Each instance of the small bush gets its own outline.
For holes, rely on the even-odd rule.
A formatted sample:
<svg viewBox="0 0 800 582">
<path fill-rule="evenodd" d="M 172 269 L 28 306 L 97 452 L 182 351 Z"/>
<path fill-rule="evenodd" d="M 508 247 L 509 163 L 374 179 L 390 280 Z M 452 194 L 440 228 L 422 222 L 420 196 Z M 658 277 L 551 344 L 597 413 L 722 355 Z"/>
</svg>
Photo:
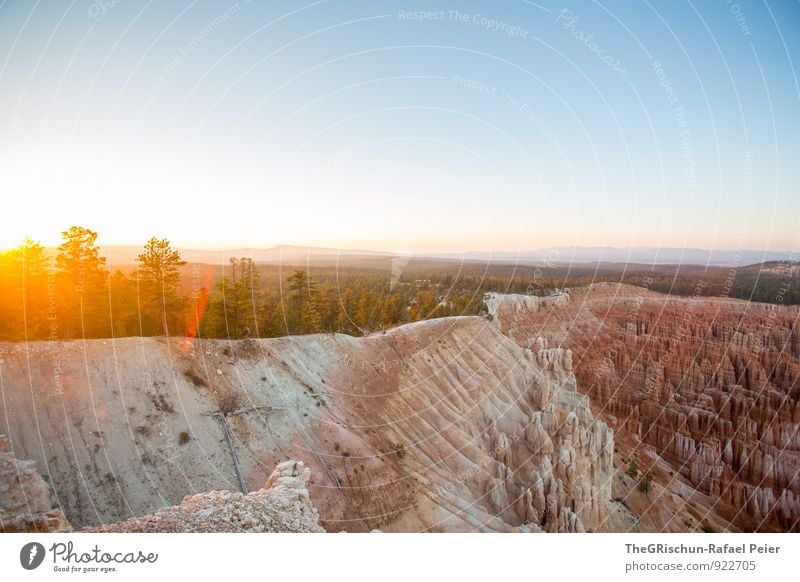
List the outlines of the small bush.
<svg viewBox="0 0 800 582">
<path fill-rule="evenodd" d="M 633 479 L 637 479 L 639 474 L 638 466 L 634 460 L 631 460 L 629 464 L 627 471 L 626 469 L 626 474 Z"/>
<path fill-rule="evenodd" d="M 191 381 L 195 386 L 200 387 L 207 387 L 207 382 L 192 368 L 190 368 L 184 372 L 185 377 Z"/>
<path fill-rule="evenodd" d="M 395 444 L 393 449 L 398 458 L 402 460 L 406 457 L 407 453 L 405 446 L 402 444 Z"/>
<path fill-rule="evenodd" d="M 647 494 L 651 491 L 653 486 L 652 484 L 653 478 L 651 473 L 648 471 L 643 474 L 638 483 L 637 489 L 641 492 Z"/>
<path fill-rule="evenodd" d="M 186 431 L 182 431 L 179 435 L 179 443 L 180 445 L 184 445 L 188 443 L 191 439 L 191 438 L 190 434 Z"/>
<path fill-rule="evenodd" d="M 171 414 L 175 412 L 174 408 L 164 395 L 151 393 L 148 395 L 155 408 L 158 412 L 167 413 Z"/>
<path fill-rule="evenodd" d="M 223 414 L 227 414 L 236 411 L 242 407 L 239 395 L 235 393 L 229 393 L 219 398 L 219 411 Z"/>
</svg>

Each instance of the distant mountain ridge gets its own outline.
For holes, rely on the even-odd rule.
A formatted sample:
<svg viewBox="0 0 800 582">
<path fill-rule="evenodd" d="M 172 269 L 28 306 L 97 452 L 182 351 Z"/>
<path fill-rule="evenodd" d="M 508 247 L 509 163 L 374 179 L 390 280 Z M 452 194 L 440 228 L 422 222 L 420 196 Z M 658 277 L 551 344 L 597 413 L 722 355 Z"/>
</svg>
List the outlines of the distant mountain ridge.
<svg viewBox="0 0 800 582">
<path fill-rule="evenodd" d="M 797 261 L 799 256 L 788 251 L 778 251 L 653 247 L 553 247 L 522 251 L 466 251 L 462 253 L 439 253 L 435 252 L 403 253 L 357 249 L 344 249 L 280 245 L 266 248 L 206 249 L 179 248 L 184 259 L 190 262 L 213 264 L 226 264 L 231 257 L 248 257 L 259 263 L 289 263 L 362 259 L 424 258 L 457 261 L 478 261 L 543 265 L 578 263 L 686 264 L 735 267 L 772 261 Z M 131 245 L 104 245 L 100 250 L 112 266 L 133 264 L 142 247 Z"/>
<path fill-rule="evenodd" d="M 259 263 L 282 263 L 287 262 L 294 263 L 309 260 L 316 260 L 325 259 L 335 261 L 337 257 L 358 258 L 391 258 L 393 254 L 376 251 L 349 249 L 339 249 L 319 247 L 307 247 L 288 245 L 280 245 L 275 247 L 263 248 L 203 249 L 198 249 L 178 247 L 184 260 L 190 262 L 212 264 L 227 264 L 230 258 L 250 258 Z M 133 245 L 102 245 L 101 254 L 108 260 L 111 265 L 129 265 L 135 263 L 136 258 L 141 251 L 141 247 Z"/>
</svg>

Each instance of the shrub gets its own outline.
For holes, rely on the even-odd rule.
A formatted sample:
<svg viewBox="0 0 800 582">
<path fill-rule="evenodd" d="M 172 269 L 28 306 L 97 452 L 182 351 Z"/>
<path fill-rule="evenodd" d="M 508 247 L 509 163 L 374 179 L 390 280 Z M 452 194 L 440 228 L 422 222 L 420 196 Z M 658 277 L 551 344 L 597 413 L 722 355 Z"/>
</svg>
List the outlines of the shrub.
<svg viewBox="0 0 800 582">
<path fill-rule="evenodd" d="M 191 381 L 194 385 L 199 387 L 203 387 L 207 386 L 207 381 L 199 375 L 197 373 L 193 368 L 190 368 L 184 372 L 185 377 Z"/>
<path fill-rule="evenodd" d="M 172 414 L 175 412 L 174 408 L 164 395 L 155 393 L 149 393 L 148 395 L 155 408 L 159 412 Z"/>
<path fill-rule="evenodd" d="M 184 445 L 188 443 L 189 442 L 191 438 L 190 434 L 186 431 L 182 431 L 179 435 L 179 443 L 180 445 Z"/>
<path fill-rule="evenodd" d="M 632 478 L 637 480 L 639 472 L 638 467 L 635 461 L 631 460 L 629 463 L 628 469 L 626 470 L 626 474 Z"/>
<path fill-rule="evenodd" d="M 641 492 L 647 495 L 652 489 L 652 484 L 653 478 L 651 473 L 648 471 L 643 474 L 638 483 L 637 489 Z"/>
<path fill-rule="evenodd" d="M 404 445 L 402 444 L 395 444 L 393 449 L 398 458 L 402 460 L 406 457 L 407 452 Z"/>
<path fill-rule="evenodd" d="M 236 411 L 242 407 L 239 394 L 235 393 L 229 393 L 222 396 L 218 399 L 219 407 L 219 411 L 223 414 L 227 414 Z"/>
</svg>

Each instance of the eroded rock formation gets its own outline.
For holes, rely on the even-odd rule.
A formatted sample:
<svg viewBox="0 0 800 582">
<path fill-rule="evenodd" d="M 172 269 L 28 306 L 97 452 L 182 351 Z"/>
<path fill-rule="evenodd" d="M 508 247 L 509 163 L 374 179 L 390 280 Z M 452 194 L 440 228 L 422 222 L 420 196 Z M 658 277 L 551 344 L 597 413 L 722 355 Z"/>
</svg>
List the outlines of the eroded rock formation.
<svg viewBox="0 0 800 582">
<path fill-rule="evenodd" d="M 51 507 L 49 488 L 38 472 L 34 461 L 16 459 L 11 452 L 8 440 L 5 435 L 0 435 L 0 533 L 14 533 L 33 532 L 40 533 L 70 531 L 71 527 L 61 512 Z"/>
<path fill-rule="evenodd" d="M 0 416 L 11 419 L 39 417 L 39 430 L 24 422 L 11 422 L 11 437 L 16 446 L 48 468 L 59 503 L 75 525 L 90 526 L 121 521 L 178 503 L 186 494 L 238 489 L 226 429 L 248 487 L 259 488 L 275 465 L 289 458 L 302 460 L 312 471 L 308 489 L 327 531 L 596 531 L 604 526 L 614 472 L 612 431 L 592 415 L 587 397 L 577 392 L 569 352 L 540 342 L 521 347 L 483 317 L 458 317 L 414 323 L 360 339 L 334 334 L 234 342 L 167 340 L 156 338 L 0 345 L 0 368 L 6 389 Z M 220 494 L 183 502 L 190 513 L 207 502 L 216 504 Z M 249 498 L 227 493 L 226 501 L 242 505 Z M 60 385 L 53 383 L 57 363 Z"/>
<path fill-rule="evenodd" d="M 524 347 L 541 335 L 557 346 L 573 350 L 579 390 L 590 396 L 595 413 L 613 426 L 625 459 L 640 459 L 639 466 L 665 462 L 664 485 L 680 491 L 681 476 L 706 497 L 698 503 L 734 528 L 750 531 L 797 531 L 800 513 L 800 311 L 793 307 L 781 307 L 720 298 L 674 298 L 623 285 L 597 284 L 553 297 L 532 300 L 523 296 L 492 297 L 488 303 L 498 325 Z M 642 454 L 655 451 L 656 461 Z"/>
<path fill-rule="evenodd" d="M 283 532 L 316 533 L 325 531 L 319 524 L 319 514 L 310 500 L 307 484 L 310 478 L 310 471 L 302 462 L 290 460 L 279 464 L 268 480 L 263 489 L 244 495 L 238 492 L 216 491 L 187 496 L 178 506 L 163 508 L 151 515 L 133 518 L 122 522 L 85 530 L 105 533 L 116 532 L 146 533 L 153 532 Z"/>
</svg>

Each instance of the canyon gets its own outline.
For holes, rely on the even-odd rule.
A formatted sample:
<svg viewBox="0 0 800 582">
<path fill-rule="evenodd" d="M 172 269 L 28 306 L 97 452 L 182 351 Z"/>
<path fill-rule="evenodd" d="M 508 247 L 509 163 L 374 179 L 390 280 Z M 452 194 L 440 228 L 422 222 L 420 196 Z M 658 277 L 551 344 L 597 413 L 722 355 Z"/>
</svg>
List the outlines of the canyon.
<svg viewBox="0 0 800 582">
<path fill-rule="evenodd" d="M 39 522 L 103 531 L 259 531 L 438 532 L 798 531 L 800 452 L 798 390 L 800 345 L 799 310 L 726 299 L 676 298 L 625 285 L 597 284 L 545 297 L 488 294 L 486 317 L 450 317 L 407 324 L 363 337 L 329 334 L 231 341 L 175 338 L 145 338 L 0 344 L 0 413 L 10 488 L 0 490 L 0 512 L 7 506 L 4 530 L 44 530 Z M 30 475 L 35 462 L 39 508 L 33 513 L 14 501 L 34 486 L 15 478 L 23 471 Z M 51 508 L 41 497 L 49 487 Z M 204 518 L 218 529 L 203 529 Z"/>
<path fill-rule="evenodd" d="M 649 531 L 700 529 L 706 531 L 797 531 L 800 518 L 800 332 L 799 309 L 723 298 L 673 297 L 631 286 L 605 283 L 567 290 L 553 297 L 490 296 L 487 303 L 501 330 L 523 346 L 542 337 L 572 352 L 579 391 L 589 395 L 594 413 L 613 427 L 618 451 L 615 464 L 629 472 L 649 472 L 658 489 L 648 497 L 649 507 L 637 502 L 637 510 Z M 692 515 L 681 524 L 677 509 L 688 509 Z"/>
<path fill-rule="evenodd" d="M 416 322 L 362 338 L 336 334 L 235 341 L 133 338 L 79 342 L 3 344 L 0 348 L 0 375 L 3 393 L 1 413 L 14 457 L 33 460 L 53 490 L 53 502 L 75 528 L 101 527 L 177 505 L 187 496 L 220 490 L 248 492 L 263 485 L 275 466 L 293 458 L 310 469 L 309 494 L 326 531 L 600 531 L 610 519 L 625 519 L 611 503 L 613 431 L 591 414 L 588 397 L 578 393 L 568 351 L 546 347 L 522 348 L 484 317 L 456 317 Z"/>
</svg>

